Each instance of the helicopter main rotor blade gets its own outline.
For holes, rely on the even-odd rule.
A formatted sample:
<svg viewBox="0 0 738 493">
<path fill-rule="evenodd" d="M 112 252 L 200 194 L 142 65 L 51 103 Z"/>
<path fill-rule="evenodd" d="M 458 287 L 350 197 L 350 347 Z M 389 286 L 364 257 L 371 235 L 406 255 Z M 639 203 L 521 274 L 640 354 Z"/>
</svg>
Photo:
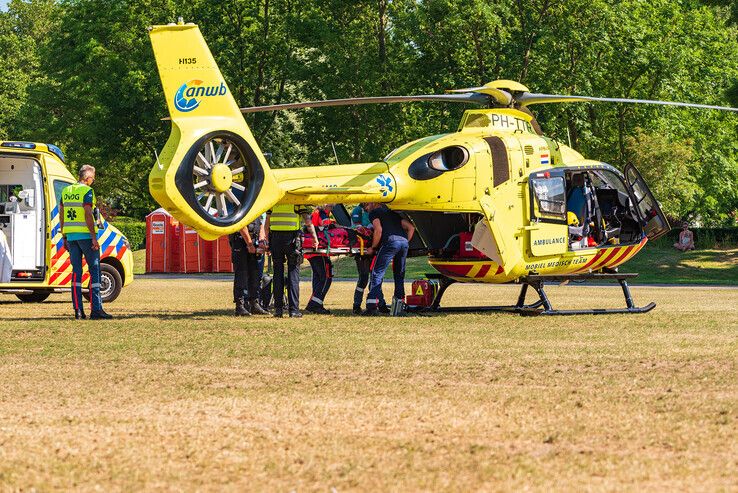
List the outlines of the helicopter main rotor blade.
<svg viewBox="0 0 738 493">
<path fill-rule="evenodd" d="M 487 86 L 481 86 L 479 87 L 460 89 L 453 89 L 445 91 L 448 93 L 469 93 L 486 94 L 495 100 L 497 104 L 503 107 L 506 107 L 510 105 L 513 99 L 512 95 L 508 92 L 504 90 Z"/>
<path fill-rule="evenodd" d="M 392 96 L 374 97 L 352 98 L 305 102 L 241 108 L 241 113 L 250 113 L 270 111 L 277 111 L 307 108 L 340 106 L 370 104 L 384 104 L 391 103 L 433 101 L 462 103 L 483 104 L 488 104 L 491 102 L 489 97 L 483 94 L 471 93 L 467 94 L 431 95 L 403 96 Z"/>
<path fill-rule="evenodd" d="M 601 97 L 579 96 L 553 95 L 546 94 L 524 93 L 516 97 L 516 101 L 522 106 L 527 106 L 535 104 L 561 103 L 578 102 L 604 102 L 649 104 L 707 109 L 738 112 L 738 108 L 689 103 L 666 101 L 619 98 L 607 98 Z"/>
</svg>

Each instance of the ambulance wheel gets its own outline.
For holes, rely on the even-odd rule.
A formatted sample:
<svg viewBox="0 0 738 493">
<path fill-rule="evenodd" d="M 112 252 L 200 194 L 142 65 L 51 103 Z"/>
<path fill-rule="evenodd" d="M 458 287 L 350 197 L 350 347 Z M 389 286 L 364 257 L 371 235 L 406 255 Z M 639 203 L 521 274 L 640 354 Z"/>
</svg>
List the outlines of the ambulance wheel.
<svg viewBox="0 0 738 493">
<path fill-rule="evenodd" d="M 101 263 L 101 285 L 100 292 L 103 303 L 109 303 L 114 301 L 119 295 L 123 286 L 122 277 L 116 268 L 111 265 L 105 263 Z M 83 297 L 89 301 L 91 295 L 87 292 L 83 292 Z"/>
<path fill-rule="evenodd" d="M 39 303 L 45 301 L 49 297 L 51 293 L 47 291 L 33 291 L 32 293 L 22 294 L 16 294 L 17 298 L 23 302 L 28 303 Z"/>
</svg>

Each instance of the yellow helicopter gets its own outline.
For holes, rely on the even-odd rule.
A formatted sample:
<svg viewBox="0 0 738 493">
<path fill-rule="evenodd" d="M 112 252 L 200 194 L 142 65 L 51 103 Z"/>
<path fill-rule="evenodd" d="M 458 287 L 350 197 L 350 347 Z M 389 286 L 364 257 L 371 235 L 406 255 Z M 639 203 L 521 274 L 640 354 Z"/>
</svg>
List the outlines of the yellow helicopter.
<svg viewBox="0 0 738 493">
<path fill-rule="evenodd" d="M 736 111 L 732 108 L 673 102 L 536 94 L 515 81 L 499 80 L 480 87 L 456 90 L 440 95 L 370 97 L 238 108 L 197 25 L 180 23 L 150 27 L 150 36 L 172 123 L 171 134 L 149 176 L 150 191 L 156 201 L 180 221 L 196 229 L 203 238 L 212 239 L 238 230 L 277 203 L 301 204 L 379 202 L 405 214 L 414 223 L 431 266 L 439 272 L 429 309 L 439 310 L 442 295 L 452 282 L 522 283 L 518 304 L 504 307 L 485 307 L 491 310 L 507 310 L 525 314 L 640 313 L 653 309 L 654 303 L 636 308 L 629 294 L 627 279 L 637 274 L 619 274 L 615 269 L 638 253 L 646 243 L 670 231 L 669 224 L 636 168 L 628 165 L 622 173 L 608 164 L 586 158 L 571 148 L 543 135 L 528 106 L 535 104 L 592 101 L 659 104 Z M 251 112 L 330 106 L 410 101 L 459 102 L 484 106 L 466 111 L 456 132 L 425 137 L 396 148 L 380 162 L 271 170 L 242 115 Z M 607 278 L 621 283 L 628 307 L 622 309 L 554 310 L 544 292 L 544 282 Z M 525 304 L 528 285 L 537 290 L 539 301 Z"/>
</svg>

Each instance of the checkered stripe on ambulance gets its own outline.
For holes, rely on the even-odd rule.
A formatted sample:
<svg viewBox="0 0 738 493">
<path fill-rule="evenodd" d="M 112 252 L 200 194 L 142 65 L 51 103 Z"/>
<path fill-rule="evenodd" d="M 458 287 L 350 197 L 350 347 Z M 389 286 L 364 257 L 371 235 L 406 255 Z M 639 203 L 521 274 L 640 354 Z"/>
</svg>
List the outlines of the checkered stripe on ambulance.
<svg viewBox="0 0 738 493">
<path fill-rule="evenodd" d="M 49 286 L 63 287 L 71 285 L 72 275 L 72 267 L 69 255 L 63 244 L 61 228 L 59 221 L 59 209 L 57 204 L 51 212 L 51 228 L 50 267 Z M 108 222 L 103 219 L 102 224 L 97 233 L 97 238 L 100 245 L 101 259 L 112 257 L 121 260 L 128 248 L 127 242 L 122 234 L 110 226 Z M 83 258 L 83 274 L 82 282 L 85 286 L 90 279 L 86 264 Z"/>
</svg>

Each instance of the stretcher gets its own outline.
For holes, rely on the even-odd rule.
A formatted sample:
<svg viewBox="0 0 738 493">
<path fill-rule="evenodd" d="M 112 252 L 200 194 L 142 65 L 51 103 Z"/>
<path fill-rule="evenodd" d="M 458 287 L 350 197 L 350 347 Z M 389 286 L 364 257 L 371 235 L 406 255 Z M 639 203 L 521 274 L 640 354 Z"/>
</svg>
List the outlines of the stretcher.
<svg viewBox="0 0 738 493">
<path fill-rule="evenodd" d="M 367 248 L 371 246 L 372 230 L 364 227 L 350 228 L 336 227 L 332 227 L 317 232 L 318 244 L 316 245 L 311 234 L 303 232 L 302 245 L 304 254 L 322 254 L 331 256 L 348 255 L 364 255 Z"/>
</svg>

